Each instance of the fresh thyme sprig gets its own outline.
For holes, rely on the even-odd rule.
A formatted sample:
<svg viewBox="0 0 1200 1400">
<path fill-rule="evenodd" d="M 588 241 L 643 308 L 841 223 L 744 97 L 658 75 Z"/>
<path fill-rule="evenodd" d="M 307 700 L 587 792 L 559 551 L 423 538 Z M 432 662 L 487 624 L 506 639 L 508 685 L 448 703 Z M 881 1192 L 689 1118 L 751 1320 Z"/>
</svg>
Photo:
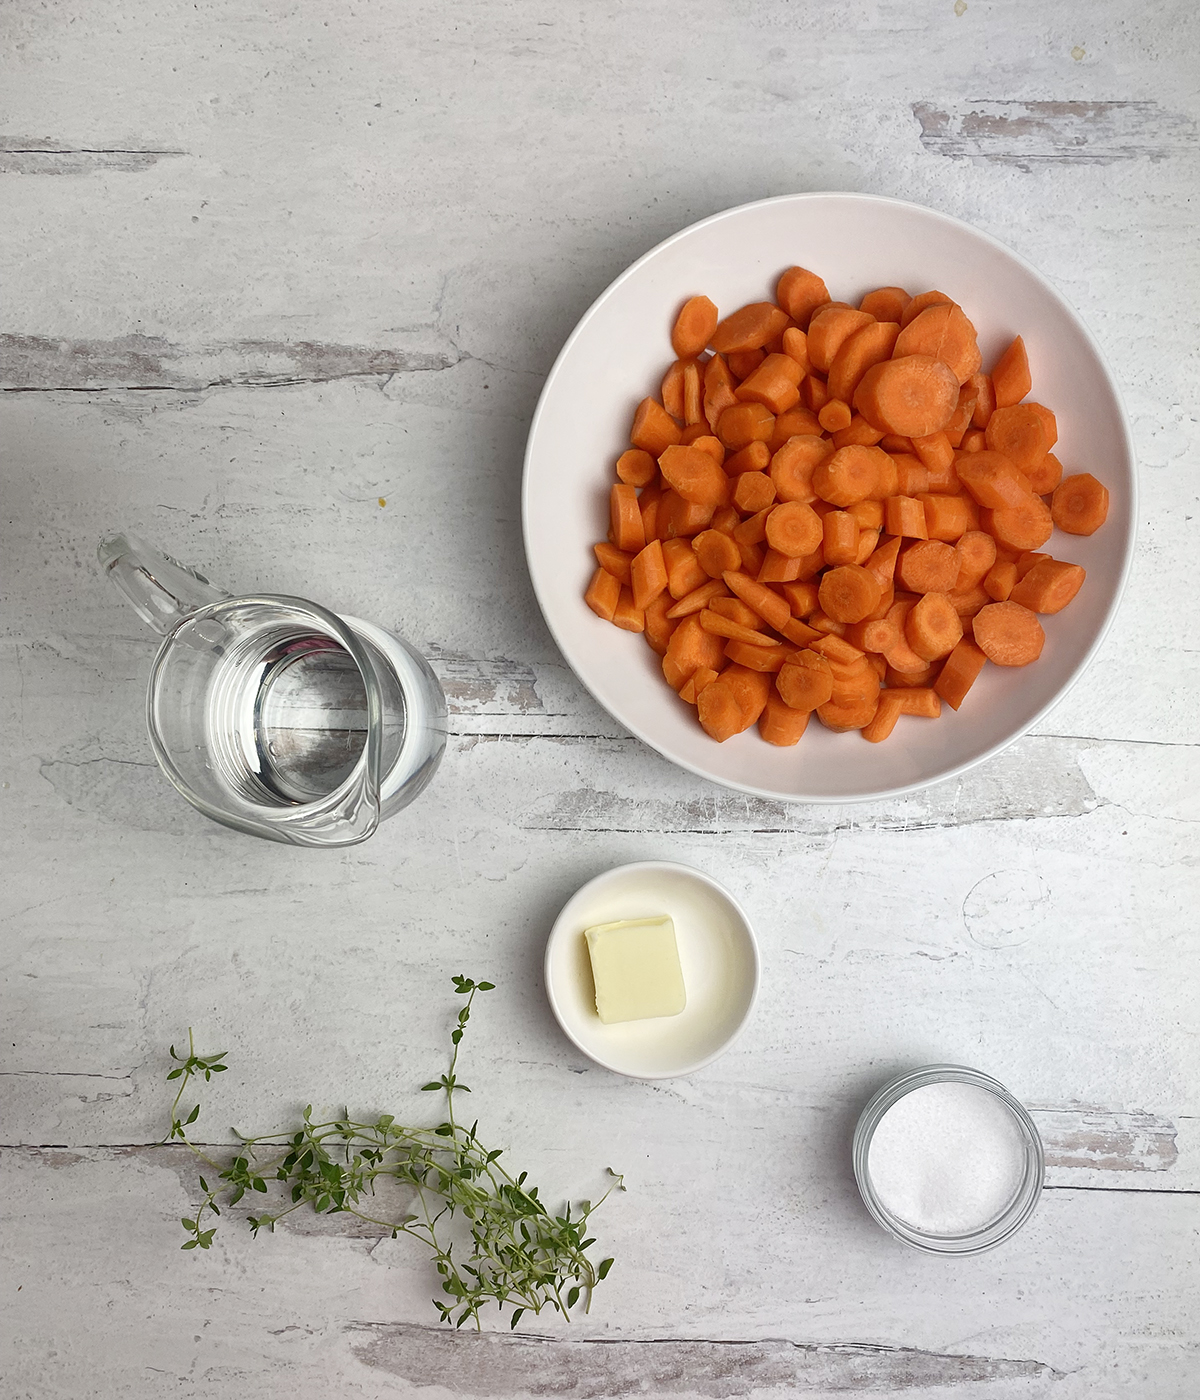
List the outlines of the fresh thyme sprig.
<svg viewBox="0 0 1200 1400">
<path fill-rule="evenodd" d="M 582 1297 L 586 1312 L 595 1286 L 609 1274 L 612 1258 L 594 1264 L 586 1252 L 596 1241 L 586 1235 L 589 1217 L 613 1189 L 624 1189 L 619 1173 L 597 1203 L 566 1204 L 561 1215 L 551 1215 L 524 1171 L 514 1177 L 499 1162 L 503 1150 L 486 1148 L 477 1136 L 477 1121 L 468 1129 L 455 1118 L 455 1096 L 471 1091 L 456 1078 L 459 1048 L 476 994 L 493 990 L 493 984 L 455 976 L 455 992 L 468 998 L 458 1011 L 448 1072 L 422 1089 L 446 1092 L 446 1119 L 432 1128 L 402 1126 L 388 1113 L 368 1122 L 343 1117 L 317 1122 L 307 1106 L 299 1129 L 249 1137 L 237 1132 L 241 1148 L 226 1167 L 187 1136 L 200 1114 L 199 1102 L 184 1116 L 181 1106 L 190 1084 L 226 1070 L 225 1054 L 197 1056 L 190 1029 L 186 1056 L 169 1049 L 176 1064 L 166 1078 L 179 1081 L 166 1142 L 181 1141 L 217 1176 L 213 1186 L 200 1174 L 201 1202 L 193 1217 L 182 1219 L 186 1249 L 209 1249 L 216 1227 L 206 1222 L 249 1192 L 270 1194 L 269 1182 L 280 1182 L 283 1209 L 247 1217 L 255 1235 L 306 1204 L 319 1213 L 345 1212 L 390 1231 L 392 1239 L 406 1233 L 422 1241 L 432 1253 L 445 1297 L 433 1300 L 444 1322 L 480 1324 L 480 1312 L 489 1302 L 511 1310 L 510 1327 L 515 1327 L 527 1310 L 537 1314 L 547 1306 L 567 1317 Z M 395 1219 L 378 1218 L 359 1208 L 381 1178 L 390 1178 L 413 1191 L 412 1212 Z"/>
</svg>

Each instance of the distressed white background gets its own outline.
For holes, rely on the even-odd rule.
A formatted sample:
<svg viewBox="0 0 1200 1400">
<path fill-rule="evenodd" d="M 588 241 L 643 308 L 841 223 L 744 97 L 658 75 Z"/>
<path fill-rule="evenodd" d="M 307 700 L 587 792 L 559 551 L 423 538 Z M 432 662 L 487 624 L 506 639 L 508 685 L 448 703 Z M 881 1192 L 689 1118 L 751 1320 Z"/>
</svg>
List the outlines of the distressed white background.
<svg viewBox="0 0 1200 1400">
<path fill-rule="evenodd" d="M 1197 11 L 1187 3 L 822 3 L 778 0 L 668 3 L 10 0 L 0 12 L 0 381 L 3 385 L 0 978 L 0 1391 L 7 1397 L 678 1396 L 883 1395 L 1178 1400 L 1195 1395 L 1200 1325 L 1196 822 L 1200 821 L 1196 620 Z M 1101 658 L 1044 729 L 970 777 L 906 801 L 842 809 L 787 808 L 736 796 L 670 768 L 599 713 L 566 671 L 539 619 L 522 565 L 517 505 L 521 447 L 539 387 L 560 343 L 590 300 L 635 256 L 696 217 L 763 195 L 822 188 L 890 193 L 954 213 L 1006 241 L 1056 282 L 1098 336 L 1123 385 L 1138 441 L 1143 505 L 1135 579 Z M 364 846 L 329 855 L 268 846 L 203 823 L 157 775 L 142 728 L 142 695 L 154 642 L 93 567 L 100 534 L 133 526 L 234 590 L 294 591 L 400 630 L 432 656 L 451 696 L 453 737 L 435 786 Z M 232 1061 L 204 1122 L 271 1127 L 306 1101 L 429 1112 L 410 1091 L 441 1064 L 454 971 L 498 982 L 472 1024 L 466 1061 L 483 1125 L 555 1193 L 590 1194 L 611 1162 L 631 1188 L 596 1218 L 602 1246 L 619 1260 L 589 1319 L 529 1327 L 530 1339 L 448 1337 L 435 1325 L 430 1268 L 414 1248 L 305 1219 L 265 1240 L 230 1220 L 205 1255 L 177 1250 L 196 1179 L 178 1152 L 163 1151 L 165 1047 L 189 1026 Z M 539 985 L 540 950 L 555 910 L 581 881 L 615 862 L 678 858 L 723 879 L 757 920 L 766 973 L 759 1017 L 729 1056 L 686 1082 L 638 1085 L 591 1067 L 557 1033 Z M 1034 1108 L 1048 1145 L 1050 1190 L 1024 1232 L 995 1254 L 949 1263 L 895 1246 L 864 1215 L 847 1168 L 847 1139 L 862 1100 L 890 1071 L 934 1058 L 966 1061 L 998 1076 Z"/>
</svg>

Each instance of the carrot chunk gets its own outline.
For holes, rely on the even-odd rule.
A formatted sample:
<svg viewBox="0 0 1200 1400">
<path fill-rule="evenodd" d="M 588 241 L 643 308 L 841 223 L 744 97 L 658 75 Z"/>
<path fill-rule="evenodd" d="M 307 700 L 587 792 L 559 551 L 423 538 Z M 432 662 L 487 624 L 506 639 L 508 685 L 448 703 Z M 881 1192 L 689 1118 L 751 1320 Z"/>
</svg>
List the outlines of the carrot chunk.
<svg viewBox="0 0 1200 1400">
<path fill-rule="evenodd" d="M 971 640 L 964 638 L 953 649 L 942 667 L 933 687 L 937 694 L 957 711 L 966 695 L 977 678 L 987 659 L 983 651 Z"/>
<path fill-rule="evenodd" d="M 757 402 L 777 415 L 792 409 L 799 401 L 800 395 L 798 386 L 804 374 L 802 367 L 786 354 L 768 354 L 762 362 L 734 391 L 739 402 Z"/>
<path fill-rule="evenodd" d="M 699 295 L 690 298 L 681 308 L 671 333 L 671 342 L 677 356 L 686 359 L 700 354 L 709 343 L 717 327 L 719 318 L 717 307 L 707 296 Z"/>
<path fill-rule="evenodd" d="M 669 447 L 679 443 L 681 431 L 679 424 L 656 399 L 648 397 L 641 401 L 636 411 L 630 437 L 633 446 L 648 452 L 657 459 Z"/>
<path fill-rule="evenodd" d="M 831 568 L 823 575 L 818 592 L 820 607 L 833 620 L 845 623 L 860 622 L 875 609 L 880 600 L 882 589 L 875 575 L 862 566 L 851 564 Z"/>
<path fill-rule="evenodd" d="M 822 543 L 823 533 L 822 520 L 808 504 L 797 502 L 785 502 L 775 506 L 766 519 L 766 539 L 770 548 L 790 558 L 800 558 L 813 552 Z"/>
<path fill-rule="evenodd" d="M 782 274 L 776 286 L 776 299 L 779 305 L 799 327 L 806 328 L 813 310 L 830 300 L 825 282 L 817 274 L 798 266 L 793 266 Z"/>
<path fill-rule="evenodd" d="M 707 342 L 715 352 L 725 354 L 761 348 L 786 328 L 789 318 L 787 313 L 772 303 L 762 302 L 747 305 L 719 322 Z"/>
<path fill-rule="evenodd" d="M 739 571 L 730 571 L 724 575 L 724 581 L 729 590 L 756 612 L 770 626 L 781 632 L 791 615 L 791 610 L 786 600 L 770 588 Z"/>
<path fill-rule="evenodd" d="M 707 667 L 718 672 L 724 664 L 724 644 L 721 638 L 702 628 L 697 614 L 685 618 L 679 623 L 671 637 L 662 664 L 664 675 L 673 690 L 678 691 L 689 677 L 700 667 Z"/>
<path fill-rule="evenodd" d="M 603 569 L 617 578 L 620 583 L 627 585 L 631 583 L 631 566 L 635 555 L 619 549 L 610 542 L 605 541 L 594 544 L 593 549 L 598 565 Z"/>
<path fill-rule="evenodd" d="M 859 330 L 873 322 L 874 318 L 868 313 L 850 308 L 832 307 L 816 312 L 812 317 L 807 328 L 807 347 L 811 368 L 823 375 L 827 375 L 838 352 L 849 337 Z"/>
<path fill-rule="evenodd" d="M 813 471 L 812 482 L 815 491 L 821 499 L 837 507 L 848 506 L 871 496 L 878 484 L 881 470 L 880 460 L 887 456 L 880 448 L 861 446 L 842 447 L 821 460 Z"/>
<path fill-rule="evenodd" d="M 640 488 L 648 484 L 657 474 L 658 469 L 656 459 L 648 452 L 642 449 L 630 448 L 621 454 L 616 464 L 616 474 L 621 482 Z"/>
<path fill-rule="evenodd" d="M 1068 534 L 1090 535 L 1103 524 L 1107 516 L 1109 504 L 1109 492 L 1092 474 L 1084 473 L 1066 477 L 1053 492 L 1051 511 L 1054 525 Z"/>
<path fill-rule="evenodd" d="M 1037 549 L 1049 539 L 1054 527 L 1051 510 L 1040 497 L 1029 493 L 1025 501 L 1018 505 L 981 511 L 981 527 L 993 535 L 998 545 L 1016 552 Z"/>
<path fill-rule="evenodd" d="M 946 593 L 928 592 L 909 611 L 905 620 L 905 639 L 913 652 L 927 662 L 935 661 L 948 655 L 962 638 L 963 627 L 960 619 Z"/>
<path fill-rule="evenodd" d="M 668 577 L 661 543 L 656 539 L 649 543 L 634 557 L 631 567 L 631 589 L 635 607 L 643 611 L 667 588 Z"/>
<path fill-rule="evenodd" d="M 790 708 L 808 713 L 831 700 L 833 688 L 833 674 L 827 659 L 809 650 L 801 650 L 787 661 L 777 675 L 775 683 L 779 695 Z"/>
<path fill-rule="evenodd" d="M 1009 596 L 1012 600 L 1040 614 L 1056 614 L 1068 605 L 1079 591 L 1086 577 L 1085 571 L 1081 566 L 1045 557 L 1036 562 L 1014 586 Z"/>
<path fill-rule="evenodd" d="M 689 541 L 681 538 L 663 539 L 663 554 L 668 576 L 668 590 L 674 599 L 680 600 L 708 581 L 696 558 Z"/>
<path fill-rule="evenodd" d="M 755 441 L 767 441 L 771 436 L 774 425 L 774 415 L 764 405 L 752 402 L 737 402 L 721 413 L 716 426 L 716 435 L 728 449 L 736 451 Z"/>
<path fill-rule="evenodd" d="M 726 571 L 736 569 L 742 560 L 737 543 L 729 535 L 711 528 L 698 534 L 693 540 L 693 547 L 698 562 L 707 575 L 713 579 L 721 578 Z"/>
<path fill-rule="evenodd" d="M 745 730 L 749 725 L 744 719 L 741 705 L 732 687 L 724 683 L 719 677 L 701 691 L 696 700 L 699 721 L 707 734 L 717 742 L 724 742 Z"/>
<path fill-rule="evenodd" d="M 767 742 L 776 746 L 789 747 L 797 744 L 807 728 L 810 713 L 795 709 L 786 704 L 778 694 L 770 694 L 758 721 L 760 736 Z"/>
<path fill-rule="evenodd" d="M 686 501 L 714 508 L 727 502 L 730 492 L 728 477 L 710 454 L 694 446 L 687 447 L 680 445 L 667 448 L 659 458 L 659 464 L 665 483 Z"/>
<path fill-rule="evenodd" d="M 959 560 L 956 550 L 949 544 L 942 541 L 927 539 L 918 541 L 903 549 L 899 556 L 896 571 L 897 582 L 905 589 L 914 593 L 949 593 L 956 585 L 959 569 Z"/>
<path fill-rule="evenodd" d="M 817 415 L 803 407 L 798 407 L 777 416 L 771 438 L 767 442 L 768 449 L 773 454 L 781 449 L 790 438 L 798 435 L 819 436 L 822 431 Z"/>
<path fill-rule="evenodd" d="M 1025 472 L 1031 490 L 1042 496 L 1052 494 L 1061 483 L 1063 476 L 1063 465 L 1053 452 L 1047 452 L 1039 463 Z"/>
<path fill-rule="evenodd" d="M 902 711 L 900 692 L 894 691 L 886 691 L 880 697 L 875 714 L 869 723 L 863 727 L 861 731 L 863 738 L 872 743 L 880 743 L 891 735 Z"/>
<path fill-rule="evenodd" d="M 890 497 L 884 502 L 885 512 L 885 528 L 888 534 L 925 540 L 928 536 L 924 506 L 920 501 L 910 497 L 897 495 Z"/>
<path fill-rule="evenodd" d="M 612 618 L 613 624 L 624 630 L 639 633 L 644 631 L 645 623 L 644 610 L 637 607 L 630 589 L 621 587 L 619 599 Z"/>
<path fill-rule="evenodd" d="M 907 327 L 920 314 L 928 307 L 940 304 L 954 304 L 951 297 L 941 291 L 931 290 L 912 297 L 906 305 L 901 315 L 900 321 L 902 328 Z"/>
<path fill-rule="evenodd" d="M 902 714 L 927 718 L 939 718 L 941 710 L 940 698 L 934 689 L 927 687 L 904 688 L 899 693 Z"/>
<path fill-rule="evenodd" d="M 927 492 L 917 494 L 917 499 L 922 503 L 925 513 L 927 535 L 929 539 L 952 543 L 956 542 L 971 528 L 973 505 L 968 497 L 963 495 L 947 495 Z"/>
<path fill-rule="evenodd" d="M 983 589 L 993 601 L 1004 601 L 1009 598 L 1017 581 L 1017 567 L 1010 559 L 998 559 L 983 580 Z"/>
<path fill-rule="evenodd" d="M 952 419 L 958 400 L 959 384 L 953 371 L 939 359 L 923 355 L 910 355 L 885 361 L 868 369 L 860 381 L 853 397 L 853 406 L 872 425 L 886 433 L 895 433 L 910 437 L 926 436 L 943 430 Z"/>
<path fill-rule="evenodd" d="M 905 308 L 912 299 L 910 294 L 903 288 L 895 286 L 887 286 L 867 293 L 860 301 L 860 309 L 869 313 L 882 323 L 893 322 L 899 327 L 901 316 Z"/>
<path fill-rule="evenodd" d="M 960 386 L 980 369 L 981 359 L 974 326 L 955 303 L 939 303 L 928 306 L 907 322 L 896 340 L 894 352 L 896 358 L 913 355 L 928 356 L 948 365 Z"/>
<path fill-rule="evenodd" d="M 1045 639 L 1043 629 L 1036 615 L 1026 607 L 1010 600 L 991 603 L 981 609 L 974 618 L 973 639 L 990 661 L 1003 666 L 1022 666 L 1037 660 L 1042 651 Z"/>
<path fill-rule="evenodd" d="M 994 367 L 990 376 L 994 395 L 994 407 L 1001 408 L 1017 404 L 1031 391 L 1032 383 L 1028 359 L 1023 339 L 1019 334 L 1001 356 Z"/>
<path fill-rule="evenodd" d="M 668 618 L 677 619 L 697 613 L 709 605 L 710 601 L 727 595 L 728 590 L 721 579 L 708 579 L 705 583 L 701 584 L 675 601 L 666 614 Z"/>
<path fill-rule="evenodd" d="M 659 656 L 664 656 L 671 636 L 677 625 L 677 621 L 669 617 L 669 611 L 673 600 L 668 593 L 662 592 L 648 604 L 644 613 L 644 637 L 651 649 Z"/>
<path fill-rule="evenodd" d="M 1027 480 L 1009 458 L 995 451 L 982 451 L 971 454 L 958 454 L 955 464 L 960 481 L 980 506 L 992 509 L 1022 506 L 1031 494 Z"/>
<path fill-rule="evenodd" d="M 776 494 L 775 487 L 770 478 L 764 471 L 741 473 L 736 477 L 733 498 L 734 505 L 743 513 L 755 515 L 765 510 L 774 503 Z"/>
<path fill-rule="evenodd" d="M 705 418 L 714 433 L 722 412 L 737 403 L 734 378 L 724 358 L 715 354 L 705 365 L 703 379 L 703 399 L 702 406 Z"/>
<path fill-rule="evenodd" d="M 1052 445 L 1045 420 L 1033 404 L 1017 404 L 999 408 L 992 414 L 985 431 L 985 443 L 988 450 L 1001 453 L 1023 472 L 1028 472 L 1039 465 Z"/>
<path fill-rule="evenodd" d="M 620 598 L 621 582 L 601 566 L 595 572 L 584 595 L 587 606 L 598 616 L 607 621 L 612 622 Z"/>
<path fill-rule="evenodd" d="M 834 356 L 828 371 L 828 390 L 833 398 L 849 403 L 861 379 L 869 368 L 891 357 L 900 332 L 899 324 L 892 321 L 873 321 L 863 325 L 844 340 Z"/>
<path fill-rule="evenodd" d="M 617 483 L 612 486 L 610 494 L 610 512 L 613 543 L 621 550 L 634 554 L 638 553 L 646 545 L 644 527 L 635 488 L 625 483 Z"/>
<path fill-rule="evenodd" d="M 770 459 L 769 473 L 779 499 L 784 502 L 793 501 L 808 503 L 818 499 L 813 480 L 815 469 L 831 452 L 829 444 L 820 436 L 798 435 L 789 439 Z"/>
</svg>

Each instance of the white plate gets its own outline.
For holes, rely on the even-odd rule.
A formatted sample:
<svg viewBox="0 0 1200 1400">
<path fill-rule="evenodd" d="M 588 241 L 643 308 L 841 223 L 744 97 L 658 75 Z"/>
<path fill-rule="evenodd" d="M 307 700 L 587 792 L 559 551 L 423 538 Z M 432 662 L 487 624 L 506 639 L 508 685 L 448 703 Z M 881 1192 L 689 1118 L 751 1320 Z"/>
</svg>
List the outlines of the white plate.
<svg viewBox="0 0 1200 1400">
<path fill-rule="evenodd" d="M 678 233 L 628 268 L 593 304 L 564 346 L 544 386 L 526 451 L 523 504 L 526 551 L 536 595 L 555 639 L 580 680 L 616 719 L 667 758 L 704 777 L 768 798 L 822 802 L 871 799 L 903 793 L 958 774 L 993 755 L 1037 723 L 1084 669 L 1107 629 L 1126 579 L 1132 553 L 1136 504 L 1132 439 L 1117 389 L 1094 340 L 1070 307 L 1037 272 L 992 238 L 950 217 L 904 202 L 868 195 L 820 193 L 778 197 L 726 211 Z M 936 723 L 903 718 L 888 742 L 869 746 L 857 734 L 835 735 L 814 722 L 798 746 L 785 750 L 765 744 L 754 729 L 719 746 L 702 732 L 691 709 L 665 685 L 658 659 L 640 638 L 595 618 L 582 599 L 595 564 L 590 545 L 605 536 L 612 464 L 626 445 L 636 402 L 658 389 L 672 355 L 668 331 L 680 304 L 691 294 L 706 293 L 725 313 L 748 301 L 771 298 L 780 271 L 797 262 L 823 275 L 834 298 L 854 302 L 873 287 L 896 284 L 915 292 L 937 287 L 959 301 L 977 328 L 985 365 L 990 365 L 1015 334 L 1023 334 L 1031 363 L 1035 398 L 1056 412 L 1061 439 L 1055 449 L 1068 473 L 1088 470 L 1109 488 L 1111 505 L 1107 524 L 1091 538 L 1055 534 L 1047 550 L 1086 567 L 1089 576 L 1080 594 L 1062 614 L 1044 619 L 1048 643 L 1038 663 L 1013 670 L 988 665 L 958 714 L 946 707 Z"/>
<path fill-rule="evenodd" d="M 545 986 L 551 1007 L 568 1039 L 600 1065 L 633 1078 L 658 1079 L 689 1074 L 718 1057 L 741 1031 L 752 1011 L 759 983 L 759 955 L 751 925 L 737 902 L 718 882 L 694 869 L 675 863 L 648 861 L 618 867 L 593 879 L 575 894 L 560 913 L 549 936 L 545 958 Z M 686 1007 L 680 1015 L 607 1025 L 599 1020 L 584 930 L 599 923 L 664 914 L 673 918 L 686 993 Z"/>
</svg>

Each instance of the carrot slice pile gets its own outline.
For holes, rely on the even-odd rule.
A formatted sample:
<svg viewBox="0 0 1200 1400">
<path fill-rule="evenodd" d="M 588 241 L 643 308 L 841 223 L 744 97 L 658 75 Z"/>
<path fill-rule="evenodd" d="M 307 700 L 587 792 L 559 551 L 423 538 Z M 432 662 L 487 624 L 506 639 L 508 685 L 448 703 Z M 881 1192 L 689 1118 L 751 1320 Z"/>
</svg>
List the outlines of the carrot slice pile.
<svg viewBox="0 0 1200 1400">
<path fill-rule="evenodd" d="M 753 302 L 726 315 L 704 294 L 683 301 L 670 331 L 672 358 L 657 397 L 640 401 L 609 492 L 608 536 L 597 543 L 584 602 L 598 618 L 645 637 L 669 683 L 711 738 L 722 743 L 757 726 L 760 739 L 780 748 L 799 744 L 813 715 L 832 732 L 860 731 L 869 742 L 885 741 L 906 716 L 928 719 L 961 707 L 987 663 L 1014 668 L 1036 662 L 1048 640 L 1041 620 L 1065 609 L 1085 584 L 1085 569 L 1045 552 L 1055 531 L 1088 536 L 1104 524 L 1110 501 L 1105 485 L 1088 472 L 1063 473 L 1054 411 L 1027 398 L 1033 388 L 1028 353 L 1019 334 L 985 371 L 973 323 L 949 294 L 890 286 L 868 291 L 856 306 L 833 299 L 820 275 L 797 265 L 782 272 L 772 301 Z"/>
</svg>

